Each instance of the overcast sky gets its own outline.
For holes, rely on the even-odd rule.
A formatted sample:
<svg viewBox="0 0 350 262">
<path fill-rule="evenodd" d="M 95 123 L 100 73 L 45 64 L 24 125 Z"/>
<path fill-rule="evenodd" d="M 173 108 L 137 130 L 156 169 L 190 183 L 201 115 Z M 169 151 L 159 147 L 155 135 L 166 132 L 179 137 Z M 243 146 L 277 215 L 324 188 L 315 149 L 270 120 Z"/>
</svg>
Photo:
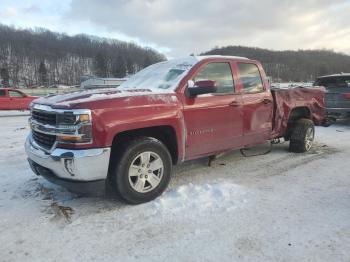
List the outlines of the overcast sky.
<svg viewBox="0 0 350 262">
<path fill-rule="evenodd" d="M 83 33 L 129 41 L 133 41 L 143 46 L 150 46 L 164 53 L 169 57 L 183 56 L 208 50 L 216 46 L 237 45 L 252 46 L 277 50 L 294 49 L 306 49 L 325 48 L 350 54 L 350 0 L 209 0 L 69 0 L 52 1 L 46 0 L 0 0 L 0 23 L 23 28 L 34 27 L 42 27 L 71 35 Z"/>
</svg>

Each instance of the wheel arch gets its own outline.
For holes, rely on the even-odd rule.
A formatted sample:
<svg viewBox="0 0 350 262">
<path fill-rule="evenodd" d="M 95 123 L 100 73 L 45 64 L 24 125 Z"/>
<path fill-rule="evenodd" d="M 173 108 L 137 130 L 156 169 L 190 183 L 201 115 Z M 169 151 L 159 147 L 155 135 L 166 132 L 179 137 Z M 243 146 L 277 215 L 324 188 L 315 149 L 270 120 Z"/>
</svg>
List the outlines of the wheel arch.
<svg viewBox="0 0 350 262">
<path fill-rule="evenodd" d="M 288 121 L 286 131 L 284 136 L 285 140 L 289 141 L 292 132 L 295 126 L 295 123 L 299 120 L 304 118 L 307 119 L 312 120 L 312 116 L 311 111 L 307 106 L 299 106 L 301 107 L 296 107 L 291 110 L 288 116 Z"/>
<path fill-rule="evenodd" d="M 296 107 L 291 110 L 288 117 L 288 122 L 295 121 L 296 121 L 302 118 L 306 118 L 312 120 L 311 117 L 311 111 L 307 106 L 303 106 L 301 107 Z"/>
<path fill-rule="evenodd" d="M 175 128 L 169 125 L 161 125 L 159 126 L 153 126 L 149 127 L 126 130 L 118 133 L 113 136 L 111 158 L 118 149 L 119 145 L 124 142 L 130 140 L 134 138 L 143 136 L 148 137 L 152 137 L 162 142 L 168 149 L 172 159 L 172 163 L 175 164 L 179 161 L 179 151 L 176 131 Z"/>
</svg>

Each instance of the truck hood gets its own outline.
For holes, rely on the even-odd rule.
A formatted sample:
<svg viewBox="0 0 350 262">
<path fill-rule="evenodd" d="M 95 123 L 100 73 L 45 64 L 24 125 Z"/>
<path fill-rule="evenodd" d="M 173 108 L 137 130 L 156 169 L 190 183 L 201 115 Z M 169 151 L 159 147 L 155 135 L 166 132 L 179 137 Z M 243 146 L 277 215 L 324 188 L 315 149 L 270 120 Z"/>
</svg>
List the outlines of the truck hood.
<svg viewBox="0 0 350 262">
<path fill-rule="evenodd" d="M 105 106 L 112 103 L 114 104 L 118 101 L 131 101 L 135 100 L 134 98 L 143 96 L 148 97 L 147 101 L 157 100 L 161 99 L 164 100 L 175 99 L 172 97 L 176 97 L 174 92 L 155 92 L 149 89 L 122 89 L 111 88 L 107 89 L 99 89 L 76 92 L 67 94 L 57 95 L 53 95 L 40 98 L 34 101 L 37 104 L 47 105 L 53 108 L 61 109 L 70 108 L 88 108 L 92 109 L 95 107 L 100 107 L 103 103 Z"/>
</svg>

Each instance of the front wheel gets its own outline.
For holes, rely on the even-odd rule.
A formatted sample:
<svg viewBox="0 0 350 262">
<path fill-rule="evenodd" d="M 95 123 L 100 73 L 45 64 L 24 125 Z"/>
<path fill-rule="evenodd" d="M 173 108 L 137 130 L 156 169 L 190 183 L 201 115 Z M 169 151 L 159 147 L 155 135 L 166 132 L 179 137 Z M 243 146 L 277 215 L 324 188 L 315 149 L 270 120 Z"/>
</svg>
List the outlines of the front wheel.
<svg viewBox="0 0 350 262">
<path fill-rule="evenodd" d="M 296 123 L 293 130 L 291 135 L 290 140 L 289 150 L 292 152 L 300 153 L 309 151 L 311 148 L 313 144 L 314 139 L 315 131 L 314 125 L 312 121 L 308 119 L 301 119 L 296 122 Z"/>
<path fill-rule="evenodd" d="M 115 158 L 110 161 L 116 161 L 115 167 L 112 171 L 112 185 L 123 199 L 132 204 L 138 204 L 150 201 L 159 196 L 166 188 L 170 180 L 172 165 L 171 157 L 169 152 L 163 143 L 156 139 L 148 137 L 139 137 L 128 142 L 121 146 L 120 150 L 117 150 Z"/>
</svg>

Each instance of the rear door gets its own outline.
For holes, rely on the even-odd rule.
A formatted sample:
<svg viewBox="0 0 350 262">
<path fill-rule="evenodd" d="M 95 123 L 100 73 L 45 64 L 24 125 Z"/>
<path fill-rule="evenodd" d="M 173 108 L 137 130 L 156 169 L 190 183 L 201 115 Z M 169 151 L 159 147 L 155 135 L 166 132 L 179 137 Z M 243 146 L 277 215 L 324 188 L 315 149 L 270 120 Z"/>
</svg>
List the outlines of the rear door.
<svg viewBox="0 0 350 262">
<path fill-rule="evenodd" d="M 244 145 L 247 146 L 263 142 L 270 138 L 272 130 L 272 123 L 273 101 L 272 95 L 269 89 L 264 85 L 261 74 L 261 70 L 255 63 L 249 62 L 237 62 L 237 68 L 239 83 L 241 85 L 243 106 L 243 135 Z"/>
<path fill-rule="evenodd" d="M 241 102 L 241 95 L 235 92 L 235 87 L 230 62 L 211 62 L 202 65 L 192 78 L 193 81 L 206 80 L 211 80 L 216 81 L 218 88 L 216 93 L 201 95 L 194 98 L 185 98 L 184 105 L 184 116 L 186 124 L 187 133 L 186 146 L 186 159 L 190 159 L 206 155 L 208 154 L 241 146 L 242 142 L 242 115 L 240 106 Z"/>
<path fill-rule="evenodd" d="M 315 85 L 324 86 L 326 89 L 326 108 L 330 108 L 349 109 L 350 111 L 350 76 L 336 76 L 332 77 L 328 77 L 320 78 L 316 81 Z"/>
</svg>

